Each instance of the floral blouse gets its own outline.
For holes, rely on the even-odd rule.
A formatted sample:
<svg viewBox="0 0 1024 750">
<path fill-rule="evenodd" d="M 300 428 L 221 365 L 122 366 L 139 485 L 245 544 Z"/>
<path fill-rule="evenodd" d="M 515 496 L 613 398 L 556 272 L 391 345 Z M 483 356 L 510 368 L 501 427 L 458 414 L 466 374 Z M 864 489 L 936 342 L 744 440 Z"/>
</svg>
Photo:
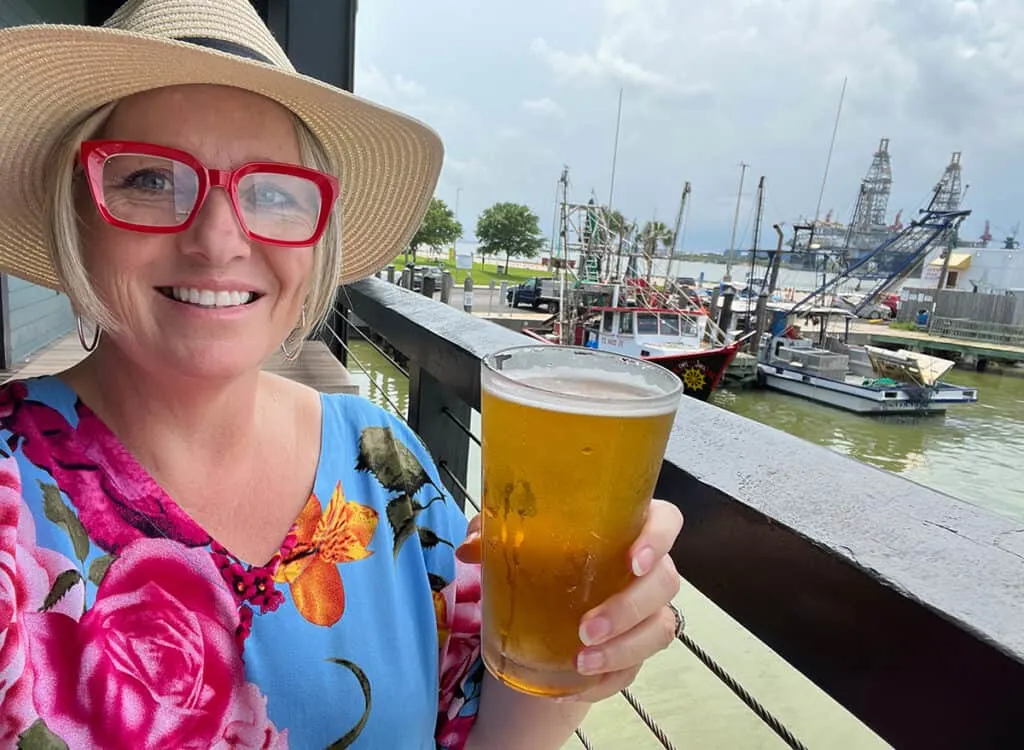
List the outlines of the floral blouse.
<svg viewBox="0 0 1024 750">
<path fill-rule="evenodd" d="M 483 672 L 480 659 L 479 568 L 458 563 L 453 550 L 466 534 L 466 519 L 443 488 L 425 447 L 402 422 L 357 396 L 322 395 L 321 457 L 312 494 L 274 558 L 262 568 L 244 564 L 204 531 L 163 491 L 105 425 L 59 379 L 43 377 L 0 386 L 0 748 L 114 749 L 399 748 L 406 750 L 462 748 L 476 715 Z"/>
</svg>

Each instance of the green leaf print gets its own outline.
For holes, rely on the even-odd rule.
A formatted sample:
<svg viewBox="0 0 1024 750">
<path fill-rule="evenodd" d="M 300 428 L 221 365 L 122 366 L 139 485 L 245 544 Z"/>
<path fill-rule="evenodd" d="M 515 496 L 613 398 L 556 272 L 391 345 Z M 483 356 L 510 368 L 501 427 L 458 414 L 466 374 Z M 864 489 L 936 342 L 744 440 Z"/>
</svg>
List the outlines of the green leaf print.
<svg viewBox="0 0 1024 750">
<path fill-rule="evenodd" d="M 433 530 L 425 527 L 418 527 L 418 533 L 421 545 L 425 548 L 429 549 L 441 544 L 454 548 L 451 542 L 438 536 Z"/>
<path fill-rule="evenodd" d="M 115 561 L 116 557 L 108 554 L 97 558 L 90 564 L 88 572 L 88 580 L 98 587 L 99 587 L 111 564 Z"/>
<path fill-rule="evenodd" d="M 359 443 L 359 455 L 356 467 L 358 471 L 370 471 L 384 488 L 393 492 L 400 492 L 411 496 L 429 483 L 429 479 L 423 467 L 406 445 L 396 438 L 389 427 L 368 427 L 363 430 Z"/>
<path fill-rule="evenodd" d="M 364 711 L 358 723 L 348 732 L 329 746 L 326 750 L 342 750 L 351 746 L 362 732 L 369 718 L 372 706 L 371 685 L 367 675 L 357 665 L 350 661 L 338 658 L 330 658 L 328 661 L 346 668 L 352 672 L 359 683 L 363 693 L 365 705 Z"/>
<path fill-rule="evenodd" d="M 396 559 L 403 544 L 408 540 L 416 528 L 416 517 L 423 508 L 413 501 L 408 494 L 403 495 L 389 502 L 385 512 L 394 532 L 394 547 L 393 554 Z"/>
<path fill-rule="evenodd" d="M 73 569 L 65 571 L 58 575 L 50 591 L 47 595 L 42 606 L 39 611 L 44 612 L 53 608 L 68 592 L 74 586 L 83 580 L 80 571 Z"/>
<path fill-rule="evenodd" d="M 64 501 L 57 485 L 39 482 L 43 495 L 43 507 L 46 518 L 64 529 L 71 539 L 76 557 L 80 562 L 84 562 L 90 550 L 90 543 L 88 535 L 76 514 Z"/>
<path fill-rule="evenodd" d="M 39 719 L 18 736 L 17 750 L 69 750 L 65 743 L 48 729 L 42 719 Z"/>
</svg>

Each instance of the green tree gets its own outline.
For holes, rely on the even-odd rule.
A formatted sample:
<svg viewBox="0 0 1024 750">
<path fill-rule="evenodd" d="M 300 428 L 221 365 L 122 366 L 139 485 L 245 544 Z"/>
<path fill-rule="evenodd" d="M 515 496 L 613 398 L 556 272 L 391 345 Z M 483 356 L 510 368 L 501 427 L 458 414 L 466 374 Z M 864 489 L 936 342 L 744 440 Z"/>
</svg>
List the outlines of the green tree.
<svg viewBox="0 0 1024 750">
<path fill-rule="evenodd" d="M 641 230 L 638 237 L 647 266 L 647 279 L 650 280 L 652 273 L 653 261 L 660 246 L 667 249 L 672 247 L 673 241 L 673 232 L 665 223 L 658 221 L 647 221 Z"/>
<path fill-rule="evenodd" d="M 423 220 L 419 228 L 410 242 L 406 252 L 406 263 L 408 263 L 409 250 L 411 250 L 413 263 L 416 262 L 417 247 L 426 246 L 436 250 L 450 245 L 463 235 L 463 227 L 456 219 L 454 214 L 444 201 L 435 197 L 431 201 Z"/>
<path fill-rule="evenodd" d="M 532 258 L 538 255 L 545 243 L 545 239 L 540 230 L 539 219 L 527 206 L 513 203 L 500 202 L 482 211 L 477 223 L 476 236 L 480 242 L 479 251 L 482 255 L 496 255 L 501 253 L 505 255 L 507 269 L 510 257 Z"/>
</svg>

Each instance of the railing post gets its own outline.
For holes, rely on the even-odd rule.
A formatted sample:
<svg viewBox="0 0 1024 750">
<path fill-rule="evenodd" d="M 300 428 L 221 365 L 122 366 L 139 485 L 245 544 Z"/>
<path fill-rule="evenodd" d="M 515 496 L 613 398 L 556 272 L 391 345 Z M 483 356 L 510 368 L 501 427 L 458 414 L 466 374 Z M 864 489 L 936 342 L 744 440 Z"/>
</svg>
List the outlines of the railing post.
<svg viewBox="0 0 1024 750">
<path fill-rule="evenodd" d="M 446 271 L 442 273 L 441 282 L 441 292 L 440 301 L 444 304 L 449 304 L 451 291 L 454 284 L 451 274 Z"/>
<path fill-rule="evenodd" d="M 335 292 L 333 305 L 324 322 L 326 329 L 320 338 L 327 346 L 331 353 L 343 366 L 347 368 L 347 350 L 345 345 L 348 341 L 348 323 L 346 301 L 346 297 L 343 286 L 338 286 Z"/>
<path fill-rule="evenodd" d="M 466 486 L 468 472 L 469 438 L 465 430 L 469 429 L 471 414 L 470 406 L 423 369 L 417 361 L 409 360 L 409 380 L 408 423 L 423 441 L 437 464 L 445 464 L 462 485 Z M 440 477 L 460 508 L 464 508 L 465 499 L 461 490 L 449 474 L 441 469 Z"/>
<path fill-rule="evenodd" d="M 474 284 L 471 276 L 467 276 L 464 282 L 463 311 L 467 313 L 472 313 L 473 303 L 473 294 Z"/>
<path fill-rule="evenodd" d="M 424 275 L 421 284 L 421 292 L 423 296 L 433 299 L 435 291 L 435 280 L 433 276 Z"/>
</svg>

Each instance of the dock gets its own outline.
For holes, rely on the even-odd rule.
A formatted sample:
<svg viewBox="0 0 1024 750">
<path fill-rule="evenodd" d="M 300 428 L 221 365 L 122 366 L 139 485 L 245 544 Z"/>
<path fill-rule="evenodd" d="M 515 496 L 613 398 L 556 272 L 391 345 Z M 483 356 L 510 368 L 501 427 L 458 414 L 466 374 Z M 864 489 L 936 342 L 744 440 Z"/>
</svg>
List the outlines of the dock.
<svg viewBox="0 0 1024 750">
<path fill-rule="evenodd" d="M 902 348 L 914 351 L 940 354 L 949 353 L 972 357 L 979 362 L 983 360 L 996 360 L 1008 362 L 1024 362 L 1024 347 L 998 343 L 936 335 L 928 332 L 886 328 L 879 329 L 874 326 L 866 334 L 870 345 L 898 345 Z"/>
</svg>

